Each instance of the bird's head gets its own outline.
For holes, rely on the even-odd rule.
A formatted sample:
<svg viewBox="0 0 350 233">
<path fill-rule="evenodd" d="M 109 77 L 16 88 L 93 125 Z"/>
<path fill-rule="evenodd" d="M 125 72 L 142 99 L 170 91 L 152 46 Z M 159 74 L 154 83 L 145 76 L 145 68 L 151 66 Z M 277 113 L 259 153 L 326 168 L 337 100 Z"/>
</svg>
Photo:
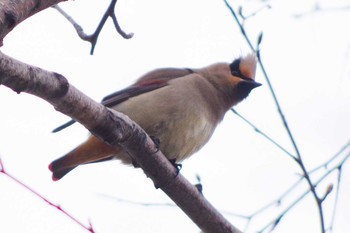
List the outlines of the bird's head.
<svg viewBox="0 0 350 233">
<path fill-rule="evenodd" d="M 244 99 L 248 96 L 252 89 L 253 89 L 262 85 L 255 81 L 255 77 L 257 60 L 255 54 L 248 54 L 250 55 L 243 56 L 234 60 L 231 64 L 227 63 L 219 63 L 212 65 L 200 70 L 200 73 L 216 88 L 220 90 L 228 104 L 230 108 Z"/>
<path fill-rule="evenodd" d="M 262 85 L 255 81 L 255 77 L 257 61 L 255 54 L 249 54 L 249 55 L 236 59 L 229 65 L 231 76 L 228 77 L 229 81 L 234 88 L 235 95 L 238 99 L 242 100 L 248 96 L 252 89 L 253 89 Z"/>
</svg>

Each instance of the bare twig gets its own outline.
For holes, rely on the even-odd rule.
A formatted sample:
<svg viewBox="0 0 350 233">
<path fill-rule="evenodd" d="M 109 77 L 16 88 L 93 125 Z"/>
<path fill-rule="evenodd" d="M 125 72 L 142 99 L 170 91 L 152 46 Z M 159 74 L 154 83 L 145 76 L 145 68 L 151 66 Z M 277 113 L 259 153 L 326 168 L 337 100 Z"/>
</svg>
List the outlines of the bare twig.
<svg viewBox="0 0 350 233">
<path fill-rule="evenodd" d="M 338 177 L 336 186 L 335 195 L 334 207 L 331 221 L 330 225 L 328 229 L 331 233 L 335 218 L 341 179 L 342 166 L 348 158 L 348 155 L 343 158 L 340 163 L 336 165 L 329 169 L 330 164 L 341 157 L 341 156 L 350 146 L 350 141 L 348 141 L 339 151 L 332 156 L 326 161 L 320 165 L 306 172 L 310 175 L 318 171 L 323 168 L 327 169 L 322 178 L 314 185 L 315 187 L 329 175 L 336 170 L 338 171 Z M 300 185 L 304 177 L 302 176 L 283 193 L 275 200 L 274 200 L 247 216 L 239 215 L 247 220 L 245 231 L 247 230 L 250 222 L 253 218 L 262 213 L 266 210 L 281 203 L 290 193 Z M 279 144 L 263 132 L 252 123 L 232 108 L 232 112 L 236 114 L 240 118 L 250 126 L 258 133 L 262 135 L 265 138 L 292 158 L 296 159 L 292 154 L 285 149 Z M 320 198 L 320 204 L 324 201 L 333 190 L 333 185 L 329 184 L 326 192 L 322 198 Z M 266 227 L 261 230 L 262 232 L 266 230 L 273 223 L 275 228 L 284 215 L 277 216 L 278 221 L 275 220 L 269 223 Z M 297 198 L 292 205 L 295 205 L 303 199 L 304 195 L 308 195 L 309 191 L 308 192 Z M 231 215 L 238 217 L 238 214 L 228 212 L 225 213 Z M 290 208 L 286 209 L 287 212 Z"/>
<path fill-rule="evenodd" d="M 277 147 L 287 154 L 288 156 L 294 160 L 296 160 L 295 156 L 286 149 L 283 147 L 273 139 L 270 137 L 265 133 L 258 128 L 252 123 L 247 119 L 236 111 L 235 109 L 231 108 L 231 111 L 234 113 L 245 122 L 250 126 L 258 133 L 260 134 Z"/>
<path fill-rule="evenodd" d="M 16 178 L 12 175 L 8 173 L 5 169 L 4 165 L 0 157 L 0 173 L 4 174 L 6 176 L 10 179 L 24 188 L 39 198 L 65 215 L 74 222 L 80 226 L 85 229 L 89 232 L 93 233 L 95 232 L 93 228 L 91 223 L 89 221 L 89 226 L 87 226 L 85 225 L 76 218 L 74 217 L 60 206 L 61 205 L 57 205 L 48 200 L 47 198 L 40 194 L 36 191 Z"/>
<path fill-rule="evenodd" d="M 294 17 L 297 18 L 301 18 L 306 16 L 309 15 L 317 13 L 325 12 L 336 11 L 345 11 L 350 10 L 350 6 L 348 5 L 337 7 L 325 7 L 321 6 L 317 1 L 311 10 L 307 11 L 302 13 L 294 14 Z"/>
<path fill-rule="evenodd" d="M 337 170 L 340 172 L 342 166 L 350 157 L 350 153 L 348 153 L 341 161 L 326 173 L 319 178 L 319 179 L 315 181 L 314 187 L 316 187 L 318 185 L 334 171 Z M 308 194 L 311 192 L 313 192 L 309 189 L 302 194 L 291 204 L 282 212 L 275 218 L 281 220 L 286 213 L 297 204 Z M 274 224 L 276 220 L 273 220 L 260 230 L 259 232 L 263 232 L 268 228 Z M 326 194 L 322 200 L 320 200 L 320 204 L 322 204 L 322 201 L 324 201 L 326 196 L 332 191 L 327 188 L 329 190 L 326 190 Z M 340 180 L 340 176 L 338 176 L 338 188 L 339 186 Z"/>
<path fill-rule="evenodd" d="M 285 129 L 288 135 L 296 153 L 296 159 L 294 160 L 299 166 L 302 171 L 303 176 L 308 184 L 313 196 L 317 206 L 318 210 L 321 228 L 321 232 L 324 233 L 325 231 L 324 216 L 322 206 L 322 202 L 308 173 L 302 158 L 301 154 L 285 117 L 280 104 L 271 83 L 270 78 L 269 78 L 262 62 L 260 54 L 260 50 L 255 48 L 252 43 L 247 34 L 244 27 L 243 23 L 241 23 L 237 15 L 233 9 L 227 1 L 228 0 L 224 0 L 226 5 L 230 11 L 234 18 L 241 31 L 241 32 L 252 51 L 253 51 L 257 54 L 258 62 L 269 88 L 281 119 L 283 123 Z M 261 32 L 258 40 L 258 49 L 261 41 L 262 35 Z M 239 11 L 242 12 L 242 10 Z"/>
<path fill-rule="evenodd" d="M 131 200 L 110 195 L 101 193 L 96 193 L 97 196 L 108 199 L 112 200 L 116 202 L 118 202 L 130 204 L 138 206 L 150 207 L 159 206 L 177 207 L 175 204 L 171 203 L 154 203 L 134 201 Z"/>
<path fill-rule="evenodd" d="M 337 183 L 336 186 L 335 197 L 333 210 L 330 224 L 329 228 L 328 228 L 330 232 L 332 232 L 335 220 L 337 207 L 338 207 L 339 193 L 341 180 L 342 174 L 342 168 L 343 164 L 339 166 L 338 171 Z"/>
<path fill-rule="evenodd" d="M 244 8 L 240 7 L 239 6 L 238 13 L 243 20 L 242 23 L 243 25 L 245 21 L 250 18 L 255 16 L 263 10 L 268 9 L 272 8 L 271 7 L 270 5 L 264 5 L 260 7 L 260 8 L 253 12 L 248 15 L 244 15 L 243 13 L 243 9 Z"/>
<path fill-rule="evenodd" d="M 338 158 L 339 158 L 339 157 L 344 151 L 350 147 L 350 140 L 342 147 L 341 148 L 341 149 L 325 162 L 322 164 L 310 170 L 309 169 L 309 173 L 312 173 L 322 168 L 327 168 L 329 165 L 331 163 Z"/>
<path fill-rule="evenodd" d="M 121 28 L 117 20 L 117 18 L 115 14 L 115 7 L 117 0 L 111 0 L 111 2 L 103 16 L 101 20 L 94 33 L 90 35 L 87 35 L 84 31 L 82 27 L 69 15 L 60 7 L 57 5 L 51 6 L 59 12 L 72 24 L 80 38 L 91 43 L 91 47 L 90 54 L 92 55 L 94 51 L 100 33 L 108 18 L 109 17 L 111 17 L 117 31 L 123 38 L 128 39 L 132 38 L 133 37 L 133 33 L 125 33 Z"/>
<path fill-rule="evenodd" d="M 248 36 L 243 25 L 240 21 L 238 17 L 232 7 L 228 4 L 227 0 L 224 0 L 226 4 L 234 18 L 242 33 L 245 39 L 252 51 L 256 53 L 257 55 L 259 65 L 262 71 L 269 88 L 281 118 L 289 136 L 295 150 L 298 158 L 300 157 L 300 153 L 293 136 L 291 132 L 287 122 L 280 105 L 274 90 L 272 86 L 272 84 L 268 75 L 261 60 L 261 58 L 259 50 L 256 50 Z"/>
</svg>

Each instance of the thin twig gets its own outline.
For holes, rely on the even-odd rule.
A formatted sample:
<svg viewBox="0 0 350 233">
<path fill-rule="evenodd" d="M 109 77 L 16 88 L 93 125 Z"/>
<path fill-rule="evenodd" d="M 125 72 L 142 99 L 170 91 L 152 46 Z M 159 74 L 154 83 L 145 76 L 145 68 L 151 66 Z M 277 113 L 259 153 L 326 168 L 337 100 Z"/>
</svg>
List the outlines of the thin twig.
<svg viewBox="0 0 350 233">
<path fill-rule="evenodd" d="M 132 38 L 134 34 L 132 33 L 125 33 L 121 28 L 117 20 L 117 18 L 113 10 L 110 15 L 110 16 L 112 19 L 114 24 L 117 31 L 123 38 L 128 39 Z"/>
<path fill-rule="evenodd" d="M 263 227 L 259 232 L 263 232 L 269 227 L 272 225 L 274 226 L 276 221 L 276 219 L 281 220 L 286 213 L 293 207 L 302 200 L 305 196 L 311 192 L 311 190 L 309 189 L 302 194 L 290 205 L 273 220 Z M 350 158 L 350 153 L 349 153 L 336 165 L 326 173 L 317 180 L 316 181 L 314 185 L 315 188 L 318 184 L 319 184 L 333 172 L 333 171 L 338 170 L 340 171 L 340 169 L 345 162 Z M 339 181 L 338 186 L 339 188 L 340 179 L 338 179 Z M 323 199 L 321 202 L 320 205 L 324 199 Z"/>
<path fill-rule="evenodd" d="M 268 9 L 272 8 L 271 7 L 270 5 L 264 5 L 260 7 L 260 8 L 253 12 L 248 15 L 244 15 L 243 12 L 243 8 L 241 7 L 239 7 L 238 12 L 242 19 L 243 19 L 243 23 L 248 19 L 255 16 L 263 10 Z"/>
<path fill-rule="evenodd" d="M 224 0 L 226 4 L 226 5 L 229 9 L 240 29 L 246 41 L 253 52 L 257 53 L 258 62 L 265 78 L 269 88 L 272 95 L 277 108 L 284 125 L 290 138 L 294 148 L 298 157 L 300 157 L 300 153 L 298 148 L 287 123 L 286 118 L 285 118 L 282 110 L 276 95 L 269 78 L 267 73 L 261 60 L 260 54 L 259 50 L 255 49 L 244 28 L 232 7 L 228 4 L 227 0 Z"/>
<path fill-rule="evenodd" d="M 320 199 L 313 184 L 305 166 L 303 162 L 301 154 L 295 140 L 289 127 L 286 119 L 284 115 L 280 104 L 278 100 L 269 78 L 262 62 L 259 49 L 255 49 L 245 30 L 243 25 L 238 18 L 235 12 L 226 0 L 224 1 L 234 18 L 251 50 L 255 52 L 257 55 L 258 62 L 269 88 L 278 111 L 281 119 L 296 153 L 296 160 L 295 160 L 298 164 L 301 170 L 302 170 L 303 176 L 307 182 L 317 205 L 320 220 L 321 228 L 321 232 L 323 233 L 325 232 L 325 228 L 323 211 Z M 262 36 L 260 34 L 258 42 L 258 46 L 260 44 Z"/>
<path fill-rule="evenodd" d="M 273 144 L 284 152 L 291 158 L 294 160 L 296 160 L 295 156 L 270 137 L 265 133 L 258 128 L 252 123 L 236 111 L 235 109 L 231 108 L 231 111 L 234 113 L 250 126 L 258 133 L 260 134 Z"/>
<path fill-rule="evenodd" d="M 89 226 L 86 226 L 73 216 L 65 210 L 60 207 L 62 206 L 56 205 L 50 201 L 45 197 L 30 187 L 7 172 L 5 171 L 5 167 L 0 157 L 0 173 L 4 174 L 5 175 L 16 183 L 18 184 L 35 195 L 36 196 L 41 199 L 45 202 L 51 206 L 55 208 L 65 215 L 70 219 L 80 226 L 85 229 L 89 232 L 93 233 L 95 232 L 93 228 L 91 223 L 89 221 Z"/>
<path fill-rule="evenodd" d="M 346 149 L 350 147 L 350 139 L 341 149 L 325 162 L 322 164 L 310 170 L 309 169 L 309 173 L 312 173 L 322 168 L 327 168 L 327 166 L 341 155 Z"/>
<path fill-rule="evenodd" d="M 117 196 L 113 196 L 106 194 L 100 193 L 96 193 L 96 195 L 103 198 L 110 199 L 114 201 L 124 203 L 140 206 L 148 207 L 163 206 L 173 207 L 177 207 L 178 206 L 172 203 L 153 203 L 134 201 L 128 199 L 116 197 Z"/>
<path fill-rule="evenodd" d="M 329 231 L 332 232 L 335 220 L 337 207 L 338 206 L 339 194 L 341 180 L 342 174 L 342 167 L 344 163 L 342 163 L 338 168 L 338 174 L 336 188 L 334 204 L 331 220 L 329 228 Z"/>
<path fill-rule="evenodd" d="M 51 6 L 55 9 L 60 13 L 72 24 L 76 31 L 79 36 L 82 40 L 90 42 L 91 46 L 90 54 L 92 55 L 96 46 L 99 35 L 107 20 L 109 16 L 110 17 L 112 18 L 114 24 L 117 31 L 123 38 L 128 39 L 132 38 L 133 37 L 133 33 L 125 33 L 121 28 L 117 20 L 117 18 L 115 14 L 115 7 L 117 0 L 111 0 L 111 2 L 101 19 L 99 24 L 93 34 L 89 35 L 86 34 L 81 26 L 69 15 L 60 7 L 57 5 Z"/>
<path fill-rule="evenodd" d="M 319 3 L 315 3 L 314 7 L 308 11 L 306 12 L 295 14 L 294 15 L 295 18 L 300 18 L 316 13 L 328 12 L 333 11 L 345 11 L 350 10 L 350 5 L 347 5 L 339 7 L 321 7 Z"/>
</svg>

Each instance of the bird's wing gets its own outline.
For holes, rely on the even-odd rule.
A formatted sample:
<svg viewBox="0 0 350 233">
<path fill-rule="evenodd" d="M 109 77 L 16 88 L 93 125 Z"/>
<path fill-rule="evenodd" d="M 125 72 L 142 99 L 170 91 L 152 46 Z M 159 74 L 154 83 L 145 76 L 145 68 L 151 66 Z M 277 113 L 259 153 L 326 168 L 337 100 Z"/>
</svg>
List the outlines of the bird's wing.
<svg viewBox="0 0 350 233">
<path fill-rule="evenodd" d="M 193 71 L 189 69 L 169 68 L 165 68 L 161 69 L 157 69 L 146 74 L 137 80 L 136 83 L 131 86 L 124 89 L 111 94 L 102 99 L 101 103 L 107 107 L 111 107 L 123 102 L 132 97 L 161 88 L 167 85 L 170 80 L 176 78 L 182 77 L 192 73 Z"/>
<path fill-rule="evenodd" d="M 121 103 L 132 97 L 161 88 L 167 85 L 170 80 L 176 78 L 182 77 L 194 72 L 190 69 L 170 68 L 161 68 L 163 69 L 158 69 L 150 72 L 139 78 L 136 83 L 131 86 L 124 89 L 111 94 L 103 98 L 101 104 L 107 107 L 111 107 Z M 66 123 L 56 128 L 52 131 L 53 133 L 58 132 L 66 128 L 75 123 L 73 119 Z"/>
</svg>

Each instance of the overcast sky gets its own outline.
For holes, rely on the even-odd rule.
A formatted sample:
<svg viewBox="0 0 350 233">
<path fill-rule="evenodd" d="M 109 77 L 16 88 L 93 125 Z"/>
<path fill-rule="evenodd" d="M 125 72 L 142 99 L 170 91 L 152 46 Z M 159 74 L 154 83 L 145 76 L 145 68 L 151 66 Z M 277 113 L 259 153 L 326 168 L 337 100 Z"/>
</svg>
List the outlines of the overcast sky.
<svg viewBox="0 0 350 233">
<path fill-rule="evenodd" d="M 5 38 L 2 52 L 17 59 L 63 75 L 76 87 L 94 99 L 99 101 L 105 96 L 130 84 L 147 71 L 160 67 L 202 67 L 212 63 L 223 61 L 229 62 L 250 50 L 223 1 L 215 0 L 168 1 L 154 0 L 144 1 L 122 0 L 117 3 L 117 16 L 121 26 L 127 32 L 134 32 L 134 39 L 124 40 L 116 33 L 110 19 L 101 34 L 93 56 L 89 55 L 90 45 L 80 40 L 70 24 L 52 8 L 34 16 L 19 25 Z M 320 1 L 321 11 L 313 12 L 315 1 L 231 1 L 234 10 L 243 5 L 243 12 L 247 15 L 268 4 L 272 7 L 265 8 L 244 23 L 248 33 L 254 44 L 261 31 L 264 35 L 261 47 L 261 56 L 298 146 L 308 169 L 318 166 L 331 157 L 349 141 L 350 123 L 350 30 L 345 22 L 350 22 L 349 7 L 349 1 Z M 57 134 L 51 134 L 51 130 L 69 119 L 42 100 L 27 94 L 17 94 L 4 86 L 0 86 L 0 156 L 7 171 L 34 189 L 54 203 L 60 205 L 86 225 L 90 220 L 97 233 L 126 232 L 130 233 L 177 232 L 198 232 L 198 228 L 178 208 L 169 206 L 144 206 L 127 202 L 146 203 L 172 203 L 161 190 L 155 190 L 152 183 L 140 170 L 121 165 L 118 161 L 82 166 L 76 169 L 59 182 L 52 182 L 47 165 L 86 139 L 88 132 L 77 124 Z M 288 156 L 265 139 L 234 114 L 229 111 L 210 142 L 200 151 L 184 163 L 181 173 L 192 182 L 196 183 L 196 174 L 200 175 L 204 188 L 204 195 L 219 210 L 248 215 L 277 198 L 298 179 L 299 168 Z M 0 179 L 0 232 L 19 232 L 42 233 L 74 232 L 78 233 L 86 231 L 61 213 L 1 174 Z M 253 91 L 249 97 L 235 109 L 243 115 L 289 151 L 294 152 L 260 69 L 255 79 L 264 85 Z M 282 220 L 274 232 L 319 232 L 319 221 L 316 205 L 310 195 L 294 208 Z M 60 5 L 79 22 L 89 34 L 94 30 L 109 2 L 87 0 L 66 2 Z M 344 166 L 334 233 L 349 232 L 350 196 L 350 170 L 348 161 Z M 254 232 L 260 229 L 283 209 L 276 207 L 257 217 L 250 225 L 247 232 Z M 326 225 L 330 224 L 334 192 L 324 204 Z M 229 215 L 225 215 L 233 224 L 241 229 L 245 227 L 245 220 Z M 329 184 L 336 184 L 336 173 L 319 186 L 320 196 Z M 307 187 L 302 185 L 285 202 L 290 202 Z"/>
</svg>

